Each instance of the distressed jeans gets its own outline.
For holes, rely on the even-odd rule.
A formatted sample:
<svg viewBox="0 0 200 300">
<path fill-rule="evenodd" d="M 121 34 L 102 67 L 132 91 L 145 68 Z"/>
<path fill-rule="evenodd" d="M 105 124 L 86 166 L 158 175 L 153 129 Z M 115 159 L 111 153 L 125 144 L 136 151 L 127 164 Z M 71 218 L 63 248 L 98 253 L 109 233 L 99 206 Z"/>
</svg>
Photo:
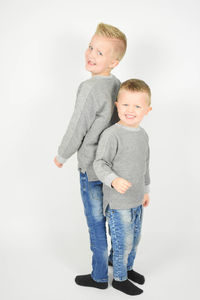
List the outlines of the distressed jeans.
<svg viewBox="0 0 200 300">
<path fill-rule="evenodd" d="M 113 276 L 115 280 L 119 281 L 123 281 L 127 279 L 127 271 L 132 269 L 136 253 L 137 246 L 139 242 L 141 234 L 142 219 L 143 209 L 142 205 L 132 209 L 122 210 L 112 209 L 108 206 L 106 211 L 106 215 L 108 222 L 111 237 L 112 245 L 112 252 L 109 258 L 113 264 Z"/>
<path fill-rule="evenodd" d="M 107 248 L 106 225 L 105 227 L 106 218 L 103 214 L 103 204 L 102 181 L 89 181 L 86 173 L 80 172 L 80 182 L 81 194 L 84 207 L 84 211 L 87 221 L 89 231 L 90 239 L 90 248 L 93 254 L 92 259 L 92 271 L 91 275 L 93 279 L 98 282 L 108 282 L 108 252 Z"/>
</svg>

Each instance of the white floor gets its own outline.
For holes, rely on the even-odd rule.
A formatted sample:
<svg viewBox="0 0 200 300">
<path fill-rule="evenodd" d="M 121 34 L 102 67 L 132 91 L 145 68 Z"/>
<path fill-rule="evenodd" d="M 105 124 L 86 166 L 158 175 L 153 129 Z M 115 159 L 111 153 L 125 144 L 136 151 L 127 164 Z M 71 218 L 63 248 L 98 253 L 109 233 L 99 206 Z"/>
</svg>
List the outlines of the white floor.
<svg viewBox="0 0 200 300">
<path fill-rule="evenodd" d="M 3 254 L 0 271 L 0 300 L 41 300 L 92 299 L 115 299 L 130 298 L 131 296 L 125 295 L 114 289 L 110 284 L 108 289 L 102 290 L 77 286 L 74 282 L 75 275 L 82 274 L 90 272 L 90 253 L 85 236 L 79 240 L 79 250 L 76 241 L 76 236 L 66 235 L 54 231 L 51 236 L 41 238 L 41 234 L 37 233 L 39 238 L 29 238 L 16 241 L 14 235 L 8 244 L 2 243 L 1 250 Z M 144 293 L 138 296 L 141 299 L 165 300 L 174 299 L 199 299 L 199 290 L 198 286 L 199 278 L 199 245 L 197 238 L 189 236 L 171 236 L 167 234 L 156 233 L 150 234 L 145 233 L 140 245 L 135 265 L 135 269 L 146 276 L 146 282 L 143 287 Z M 110 283 L 112 279 L 112 268 L 109 268 L 110 278 Z"/>
</svg>

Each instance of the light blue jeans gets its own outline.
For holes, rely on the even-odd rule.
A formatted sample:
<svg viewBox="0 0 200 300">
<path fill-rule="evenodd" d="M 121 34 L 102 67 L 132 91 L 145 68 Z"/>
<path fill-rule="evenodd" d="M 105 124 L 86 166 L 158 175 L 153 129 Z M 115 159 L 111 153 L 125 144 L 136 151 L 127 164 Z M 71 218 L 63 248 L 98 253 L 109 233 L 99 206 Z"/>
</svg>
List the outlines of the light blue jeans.
<svg viewBox="0 0 200 300">
<path fill-rule="evenodd" d="M 92 271 L 91 275 L 94 280 L 98 282 L 108 282 L 108 253 L 107 246 L 106 227 L 105 225 L 106 219 L 103 214 L 103 204 L 102 181 L 89 181 L 86 173 L 80 172 L 80 180 L 81 194 L 84 207 L 84 210 L 87 221 L 89 231 L 90 239 L 90 248 L 93 253 L 92 260 Z"/>
<path fill-rule="evenodd" d="M 142 218 L 143 212 L 143 208 L 141 204 L 140 206 L 131 209 L 123 210 L 112 209 L 108 206 L 106 212 L 106 216 L 108 221 L 111 238 L 112 244 L 112 250 L 109 259 L 113 264 L 113 276 L 115 280 L 119 281 L 123 281 L 127 279 L 127 271 L 132 269 L 136 253 L 137 246 L 139 242 L 141 234 Z"/>
<path fill-rule="evenodd" d="M 106 228 L 105 223 L 106 223 L 106 219 L 103 214 L 103 202 L 102 181 L 89 181 L 86 173 L 80 172 L 80 182 L 81 194 L 84 207 L 84 211 L 87 221 L 89 231 L 90 239 L 90 248 L 93 254 L 92 259 L 92 271 L 91 275 L 94 280 L 98 282 L 108 282 L 108 252 L 106 232 Z M 127 270 L 131 270 L 135 257 L 136 251 L 136 247 L 133 247 L 129 255 L 128 260 Z M 134 237 L 135 235 L 134 241 L 135 239 L 134 245 L 137 246 L 141 226 L 139 226 L 139 222 L 136 222 L 135 230 Z M 113 249 L 111 248 L 109 259 L 113 264 Z M 108 210 L 107 212 L 107 218 L 108 216 Z"/>
</svg>

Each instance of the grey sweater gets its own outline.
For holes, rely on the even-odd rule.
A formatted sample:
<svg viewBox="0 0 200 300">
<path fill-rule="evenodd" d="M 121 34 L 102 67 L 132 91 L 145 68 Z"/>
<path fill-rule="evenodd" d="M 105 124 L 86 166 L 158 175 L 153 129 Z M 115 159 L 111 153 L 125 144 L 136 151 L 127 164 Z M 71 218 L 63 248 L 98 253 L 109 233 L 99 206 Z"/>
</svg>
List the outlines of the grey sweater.
<svg viewBox="0 0 200 300">
<path fill-rule="evenodd" d="M 103 190 L 104 200 L 103 198 L 104 214 L 108 203 L 111 209 L 128 209 L 136 207 L 142 204 L 144 193 L 148 193 L 150 181 L 149 172 L 149 154 L 148 135 L 142 127 L 134 128 L 129 127 L 116 123 L 102 133 L 99 143 L 95 160 L 93 164 L 97 176 L 103 183 Z M 123 194 L 116 191 L 111 185 L 112 181 L 117 177 L 121 177 L 131 182 L 132 186 Z"/>
<path fill-rule="evenodd" d="M 114 109 L 114 103 L 116 99 L 120 85 L 120 81 L 112 74 L 109 76 L 103 76 L 97 75 L 81 83 L 78 89 L 74 112 L 71 119 L 66 132 L 58 149 L 57 160 L 62 164 L 77 151 L 78 164 L 78 168 L 82 173 L 87 172 L 89 181 L 93 181 L 98 180 L 93 168 L 93 162 L 95 158 L 99 137 L 103 130 L 115 123 L 118 119 L 116 109 Z"/>
</svg>

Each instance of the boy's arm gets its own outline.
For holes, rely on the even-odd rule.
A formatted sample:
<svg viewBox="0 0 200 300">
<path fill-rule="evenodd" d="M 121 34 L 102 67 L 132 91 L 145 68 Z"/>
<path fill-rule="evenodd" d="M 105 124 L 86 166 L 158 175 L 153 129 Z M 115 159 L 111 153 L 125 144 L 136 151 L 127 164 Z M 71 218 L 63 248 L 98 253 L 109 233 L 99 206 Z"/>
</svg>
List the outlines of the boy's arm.
<svg viewBox="0 0 200 300">
<path fill-rule="evenodd" d="M 149 196 L 150 186 L 150 181 L 149 168 L 149 164 L 150 150 L 148 145 L 148 152 L 146 161 L 146 165 L 145 182 L 144 193 L 143 204 L 142 202 L 143 207 L 147 207 L 149 204 L 150 200 Z"/>
<path fill-rule="evenodd" d="M 91 126 L 95 119 L 96 115 L 96 105 L 94 97 L 90 92 L 86 97 L 80 90 L 77 96 L 77 98 L 74 111 L 69 124 L 66 132 L 58 149 L 58 154 L 56 158 L 58 163 L 62 164 L 78 150 L 81 145 L 84 138 L 87 132 Z"/>
<path fill-rule="evenodd" d="M 146 166 L 145 181 L 145 185 L 144 192 L 145 194 L 149 193 L 150 189 L 150 182 L 149 167 L 150 152 L 149 145 L 148 147 L 148 153 L 146 161 Z"/>
<path fill-rule="evenodd" d="M 115 137 L 106 130 L 102 134 L 99 141 L 95 161 L 94 159 L 93 166 L 96 174 L 100 181 L 101 181 L 110 187 L 112 187 L 111 184 L 114 179 L 118 177 L 119 177 L 112 169 L 112 162 L 116 154 L 117 148 L 117 141 Z"/>
</svg>

